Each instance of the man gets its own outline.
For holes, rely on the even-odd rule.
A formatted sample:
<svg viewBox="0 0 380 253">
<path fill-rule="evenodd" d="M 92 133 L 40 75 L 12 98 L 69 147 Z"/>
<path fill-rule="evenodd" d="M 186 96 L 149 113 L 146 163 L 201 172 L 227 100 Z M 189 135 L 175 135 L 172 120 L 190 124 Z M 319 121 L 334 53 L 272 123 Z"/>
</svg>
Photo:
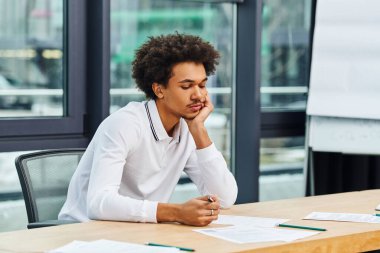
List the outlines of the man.
<svg viewBox="0 0 380 253">
<path fill-rule="evenodd" d="M 218 64 L 219 54 L 210 44 L 195 36 L 178 34 L 152 37 L 137 50 L 132 72 L 138 86 L 146 95 L 149 100 L 141 103 L 133 102 L 115 112 L 102 122 L 82 158 L 70 183 L 67 199 L 59 215 L 59 219 L 68 220 L 86 221 L 90 219 L 144 222 L 177 222 L 189 225 L 204 226 L 217 219 L 220 207 L 227 208 L 235 202 L 237 194 L 237 185 L 222 156 L 209 138 L 204 122 L 214 109 L 206 90 L 207 76 L 214 73 L 216 64 Z M 188 201 L 182 204 L 173 204 L 167 203 L 180 177 L 183 170 L 195 184 L 203 196 Z"/>
</svg>

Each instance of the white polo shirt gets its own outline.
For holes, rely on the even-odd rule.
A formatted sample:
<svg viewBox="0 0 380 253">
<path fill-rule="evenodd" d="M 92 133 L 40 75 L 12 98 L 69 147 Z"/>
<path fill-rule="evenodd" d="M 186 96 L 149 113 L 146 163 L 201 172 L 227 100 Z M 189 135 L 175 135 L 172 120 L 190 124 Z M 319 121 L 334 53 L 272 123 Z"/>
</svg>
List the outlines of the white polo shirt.
<svg viewBox="0 0 380 253">
<path fill-rule="evenodd" d="M 90 219 L 144 222 L 157 222 L 156 217 L 157 206 L 158 202 L 167 203 L 183 171 L 187 174 L 196 185 L 202 195 L 215 194 L 219 197 L 222 207 L 228 207 L 234 204 L 237 196 L 237 187 L 235 179 L 229 170 L 223 157 L 213 144 L 206 148 L 197 150 L 193 139 L 185 122 L 182 118 L 174 130 L 173 137 L 169 137 L 162 123 L 154 99 L 147 102 L 133 102 L 113 113 L 101 123 L 80 162 L 71 180 L 68 191 L 67 199 L 59 215 L 59 220 L 67 220 L 86 221 Z"/>
</svg>

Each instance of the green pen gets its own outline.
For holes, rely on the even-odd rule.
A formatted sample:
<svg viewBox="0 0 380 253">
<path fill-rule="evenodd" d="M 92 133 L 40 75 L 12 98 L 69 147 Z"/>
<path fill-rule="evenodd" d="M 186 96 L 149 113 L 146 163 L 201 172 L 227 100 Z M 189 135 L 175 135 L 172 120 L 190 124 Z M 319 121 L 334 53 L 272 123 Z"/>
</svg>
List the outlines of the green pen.
<svg viewBox="0 0 380 253">
<path fill-rule="evenodd" d="M 380 214 L 378 212 L 377 214 L 373 214 L 376 216 L 380 216 Z"/>
<path fill-rule="evenodd" d="M 279 227 L 297 228 L 302 229 L 314 230 L 319 231 L 327 231 L 327 229 L 314 227 L 304 226 L 295 225 L 285 224 L 278 224 Z"/>
<path fill-rule="evenodd" d="M 194 252 L 195 251 L 194 249 L 182 247 L 174 246 L 167 245 L 155 243 L 149 242 L 147 243 L 146 244 L 146 245 L 151 246 L 165 247 L 169 247 L 176 248 L 182 251 Z"/>
</svg>

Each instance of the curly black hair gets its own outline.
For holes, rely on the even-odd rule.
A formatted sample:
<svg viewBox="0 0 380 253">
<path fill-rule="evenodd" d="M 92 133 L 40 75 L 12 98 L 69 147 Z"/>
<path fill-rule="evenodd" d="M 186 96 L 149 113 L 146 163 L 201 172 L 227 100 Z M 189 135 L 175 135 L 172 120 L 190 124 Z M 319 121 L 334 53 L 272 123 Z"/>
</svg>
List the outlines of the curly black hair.
<svg viewBox="0 0 380 253">
<path fill-rule="evenodd" d="M 189 62 L 202 63 L 205 69 L 206 75 L 208 76 L 214 73 L 220 57 L 218 51 L 209 43 L 197 36 L 175 33 L 176 34 L 163 35 L 152 37 L 138 49 L 137 48 L 135 58 L 132 64 L 132 76 L 135 80 L 138 88 L 144 92 L 147 98 L 156 99 L 156 96 L 152 89 L 152 84 L 156 82 L 165 86 L 167 85 L 169 80 L 172 75 L 172 69 L 175 64 L 183 62 Z"/>
</svg>

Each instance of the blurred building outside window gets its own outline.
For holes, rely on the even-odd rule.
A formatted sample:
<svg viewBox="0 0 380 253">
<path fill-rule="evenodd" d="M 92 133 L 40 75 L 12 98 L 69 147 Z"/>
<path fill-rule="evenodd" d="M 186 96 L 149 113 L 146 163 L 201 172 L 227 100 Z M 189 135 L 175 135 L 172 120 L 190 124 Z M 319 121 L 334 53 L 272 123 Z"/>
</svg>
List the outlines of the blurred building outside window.
<svg viewBox="0 0 380 253">
<path fill-rule="evenodd" d="M 308 89 L 310 41 L 309 42 L 311 19 L 311 8 L 312 0 L 290 0 L 286 1 L 264 0 L 262 14 L 262 39 L 261 62 L 261 105 L 263 111 L 296 110 L 305 110 Z"/>
<path fill-rule="evenodd" d="M 63 99 L 64 95 L 63 72 L 63 26 L 64 0 L 0 0 L 0 118 L 29 117 L 54 116 L 64 116 Z"/>
</svg>

